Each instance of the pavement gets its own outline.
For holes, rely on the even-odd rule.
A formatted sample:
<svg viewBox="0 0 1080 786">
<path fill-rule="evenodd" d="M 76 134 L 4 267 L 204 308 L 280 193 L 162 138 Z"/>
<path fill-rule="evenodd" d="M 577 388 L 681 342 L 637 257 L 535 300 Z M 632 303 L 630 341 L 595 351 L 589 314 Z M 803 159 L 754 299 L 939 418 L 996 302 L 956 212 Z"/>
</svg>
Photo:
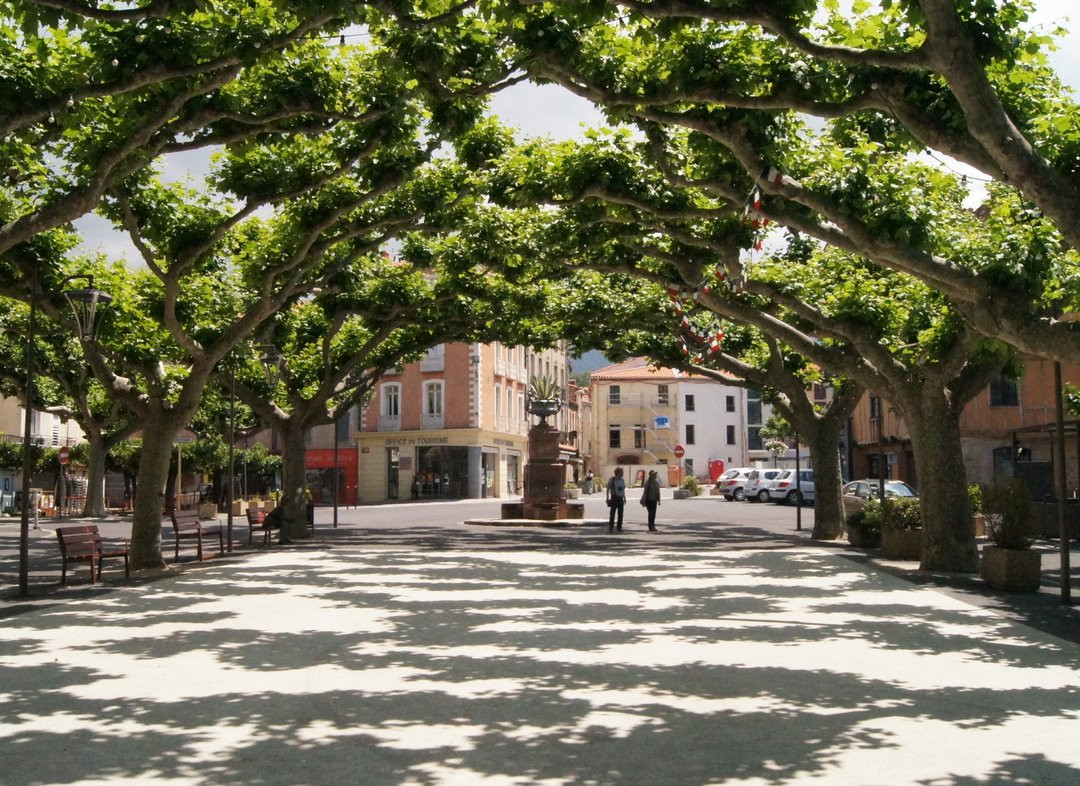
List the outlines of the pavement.
<svg viewBox="0 0 1080 786">
<path fill-rule="evenodd" d="M 655 536 L 633 519 L 621 535 L 606 534 L 601 501 L 589 500 L 586 513 L 595 524 L 567 529 L 466 527 L 471 505 L 403 505 L 340 511 L 342 527 L 327 530 L 321 509 L 314 540 L 290 547 L 260 547 L 123 581 L 122 568 L 106 569 L 106 582 L 90 586 L 82 569 L 67 590 L 35 558 L 31 598 L 10 596 L 12 526 L 0 521 L 0 716 L 0 784 L 280 784 L 719 784 L 1074 784 L 1080 782 L 1080 652 L 1076 611 L 1048 592 L 1012 596 L 989 591 L 972 577 L 936 576 L 835 543 L 816 543 L 766 508 L 707 500 L 663 501 Z M 44 561 L 47 532 L 32 540 Z"/>
</svg>

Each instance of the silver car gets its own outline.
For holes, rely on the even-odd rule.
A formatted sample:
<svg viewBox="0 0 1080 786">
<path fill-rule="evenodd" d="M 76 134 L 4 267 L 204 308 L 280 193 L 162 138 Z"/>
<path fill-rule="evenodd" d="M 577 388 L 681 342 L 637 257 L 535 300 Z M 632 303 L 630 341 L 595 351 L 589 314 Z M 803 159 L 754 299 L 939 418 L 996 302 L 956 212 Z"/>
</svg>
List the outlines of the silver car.
<svg viewBox="0 0 1080 786">
<path fill-rule="evenodd" d="M 815 498 L 814 471 L 810 469 L 800 469 L 798 473 L 798 485 L 796 481 L 796 470 L 785 470 L 774 480 L 772 485 L 769 489 L 770 499 L 775 502 L 782 502 L 788 504 L 800 504 L 804 502 L 813 504 Z"/>
<path fill-rule="evenodd" d="M 843 486 L 842 495 L 845 516 L 863 508 L 868 501 L 879 499 L 879 482 L 876 478 L 851 481 Z M 918 493 L 914 488 L 904 482 L 896 480 L 886 480 L 884 488 L 886 498 L 917 497 Z"/>
<path fill-rule="evenodd" d="M 754 472 L 755 468 L 733 468 L 725 471 L 716 482 L 716 489 L 725 499 L 741 501 L 745 499 L 745 487 L 749 473 Z"/>
<path fill-rule="evenodd" d="M 748 501 L 767 502 L 771 499 L 769 490 L 775 480 L 782 474 L 783 470 L 779 469 L 760 469 L 749 472 L 744 489 L 745 497 Z"/>
</svg>

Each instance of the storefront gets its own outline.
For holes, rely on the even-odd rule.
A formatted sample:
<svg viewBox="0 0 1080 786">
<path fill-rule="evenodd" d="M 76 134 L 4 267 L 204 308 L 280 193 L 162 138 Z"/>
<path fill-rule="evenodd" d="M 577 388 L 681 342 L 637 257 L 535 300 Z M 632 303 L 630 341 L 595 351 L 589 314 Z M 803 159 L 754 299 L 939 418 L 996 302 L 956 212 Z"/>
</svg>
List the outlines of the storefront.
<svg viewBox="0 0 1080 786">
<path fill-rule="evenodd" d="M 367 432 L 359 435 L 359 494 L 366 501 L 377 501 L 440 498 L 447 499 L 505 497 L 518 482 L 525 438 L 514 439 L 474 430 L 463 429 L 426 432 Z"/>
<path fill-rule="evenodd" d="M 355 505 L 357 500 L 357 454 L 353 448 L 339 449 L 311 449 L 306 452 L 306 474 L 305 484 L 312 501 L 316 504 L 333 505 L 335 485 L 334 474 L 337 468 L 337 501 L 339 505 Z"/>
</svg>

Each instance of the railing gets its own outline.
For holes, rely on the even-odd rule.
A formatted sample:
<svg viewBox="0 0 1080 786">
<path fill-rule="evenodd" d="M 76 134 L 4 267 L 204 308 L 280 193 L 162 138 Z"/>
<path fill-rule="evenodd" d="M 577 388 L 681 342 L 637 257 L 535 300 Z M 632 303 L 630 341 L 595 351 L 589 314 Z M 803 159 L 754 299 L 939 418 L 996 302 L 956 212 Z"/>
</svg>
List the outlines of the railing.
<svg viewBox="0 0 1080 786">
<path fill-rule="evenodd" d="M 444 417 L 442 413 L 436 414 L 430 414 L 424 413 L 421 417 L 421 429 L 441 429 L 444 425 Z"/>
<path fill-rule="evenodd" d="M 401 419 L 400 415 L 393 416 L 381 415 L 380 414 L 378 427 L 379 431 L 401 431 Z"/>
</svg>

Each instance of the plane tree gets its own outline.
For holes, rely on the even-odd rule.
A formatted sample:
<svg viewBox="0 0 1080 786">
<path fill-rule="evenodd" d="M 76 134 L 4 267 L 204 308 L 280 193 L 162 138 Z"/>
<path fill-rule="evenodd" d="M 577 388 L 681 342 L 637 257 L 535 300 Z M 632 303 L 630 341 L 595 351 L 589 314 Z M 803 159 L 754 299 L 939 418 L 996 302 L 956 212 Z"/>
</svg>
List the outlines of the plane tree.
<svg viewBox="0 0 1080 786">
<path fill-rule="evenodd" d="M 462 169 L 451 164 L 427 165 L 444 138 L 423 104 L 408 99 L 409 72 L 383 67 L 374 80 L 372 56 L 360 54 L 336 82 L 340 95 L 363 120 L 336 125 L 324 134 L 274 134 L 228 146 L 205 187 L 161 180 L 144 169 L 110 192 L 104 213 L 126 232 L 139 253 L 142 269 L 99 273 L 98 284 L 115 296 L 101 341 L 85 345 L 91 366 L 109 394 L 134 413 L 143 435 L 132 538 L 132 559 L 139 568 L 160 563 L 161 509 L 173 434 L 188 424 L 200 404 L 203 388 L 234 350 L 286 308 L 318 288 L 330 286 L 351 260 L 367 253 L 406 226 L 438 227 L 437 213 L 455 204 L 469 187 Z"/>
<path fill-rule="evenodd" d="M 1075 206 L 1080 190 L 1080 109 L 1045 60 L 1052 38 L 1029 27 L 1030 2 L 992 3 L 925 0 L 847 6 L 828 0 L 784 3 L 620 0 L 607 3 L 530 4 L 508 20 L 508 32 L 533 78 L 559 84 L 601 106 L 613 121 L 636 125 L 655 139 L 654 164 L 678 185 L 696 185 L 736 215 L 760 193 L 759 216 L 918 279 L 947 296 L 970 329 L 1046 358 L 1080 360 L 1080 325 L 1059 318 L 1076 305 L 1077 244 L 1080 225 Z M 897 200 L 895 170 L 928 155 L 960 162 L 989 183 L 994 211 L 955 217 L 955 244 L 931 243 L 928 211 L 916 200 Z"/>
<path fill-rule="evenodd" d="M 973 571 L 976 560 L 957 424 L 962 406 L 999 372 L 1008 358 L 1008 348 L 975 332 L 948 298 L 911 277 L 882 268 L 864 258 L 804 236 L 789 236 L 771 249 L 758 249 L 753 227 L 705 190 L 670 184 L 672 179 L 652 166 L 648 152 L 656 142 L 616 136 L 579 145 L 565 144 L 539 164 L 543 151 L 534 146 L 505 155 L 501 199 L 542 199 L 561 210 L 550 233 L 551 256 L 603 272 L 640 277 L 684 293 L 698 307 L 737 324 L 752 326 L 826 372 L 881 394 L 901 413 L 911 430 L 924 512 L 924 568 Z M 928 243 L 944 245 L 955 240 L 953 217 L 963 214 L 963 192 L 935 169 L 913 163 L 893 173 L 899 211 L 917 199 L 932 218 L 927 220 Z M 811 447 L 835 457 L 835 432 L 827 443 Z"/>
</svg>

